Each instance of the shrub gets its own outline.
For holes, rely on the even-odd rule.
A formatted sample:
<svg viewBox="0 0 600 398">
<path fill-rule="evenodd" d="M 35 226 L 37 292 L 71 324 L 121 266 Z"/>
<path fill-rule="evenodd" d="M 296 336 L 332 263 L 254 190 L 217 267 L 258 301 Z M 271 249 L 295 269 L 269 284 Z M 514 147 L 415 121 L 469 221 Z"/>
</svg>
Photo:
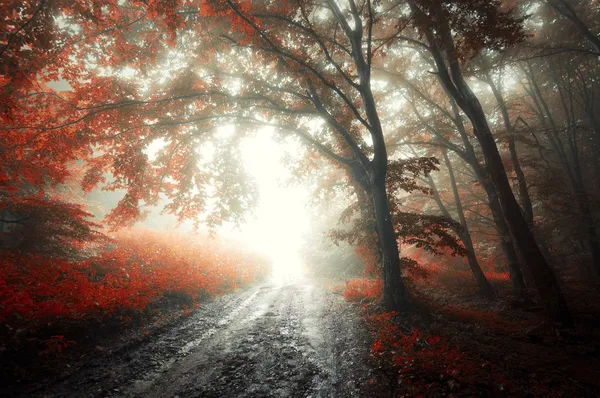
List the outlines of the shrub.
<svg viewBox="0 0 600 398">
<path fill-rule="evenodd" d="M 204 297 L 217 295 L 253 282 L 267 274 L 268 263 L 265 259 L 246 250 L 203 238 L 192 238 L 177 234 L 168 234 L 137 229 L 117 234 L 112 245 L 83 260 L 52 258 L 39 254 L 20 254 L 7 250 L 0 254 L 0 321 L 18 327 L 35 327 L 53 321 L 107 317 L 123 311 L 142 312 L 150 303 L 159 301 L 167 295 L 177 295 L 187 297 L 194 302 Z"/>
<path fill-rule="evenodd" d="M 345 299 L 352 302 L 362 302 L 360 303 L 375 301 L 381 298 L 383 287 L 382 280 L 380 279 L 354 278 L 356 279 L 347 280 L 342 292 Z"/>
</svg>

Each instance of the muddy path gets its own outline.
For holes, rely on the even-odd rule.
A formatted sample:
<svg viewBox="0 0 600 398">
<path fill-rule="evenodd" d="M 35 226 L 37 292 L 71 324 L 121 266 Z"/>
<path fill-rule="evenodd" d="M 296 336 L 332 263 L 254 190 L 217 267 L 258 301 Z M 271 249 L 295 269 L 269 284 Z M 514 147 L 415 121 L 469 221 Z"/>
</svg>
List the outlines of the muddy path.
<svg viewBox="0 0 600 398">
<path fill-rule="evenodd" d="M 64 378 L 28 392 L 26 396 L 53 397 L 324 397 L 339 396 L 347 397 L 368 395 L 365 389 L 371 372 L 368 366 L 369 340 L 355 308 L 345 304 L 341 297 L 306 280 L 285 284 L 264 284 L 239 293 L 227 295 L 205 305 L 186 319 L 165 329 L 145 342 L 99 355 Z"/>
</svg>

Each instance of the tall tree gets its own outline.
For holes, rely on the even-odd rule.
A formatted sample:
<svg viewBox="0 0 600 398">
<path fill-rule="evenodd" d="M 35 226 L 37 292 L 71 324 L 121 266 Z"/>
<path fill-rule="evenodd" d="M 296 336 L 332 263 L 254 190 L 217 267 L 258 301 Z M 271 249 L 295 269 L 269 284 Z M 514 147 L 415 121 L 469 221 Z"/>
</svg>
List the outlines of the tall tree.
<svg viewBox="0 0 600 398">
<path fill-rule="evenodd" d="M 549 317 L 563 325 L 571 325 L 572 321 L 567 305 L 555 275 L 542 254 L 513 194 L 498 150 L 481 104 L 464 77 L 459 56 L 467 56 L 482 47 L 486 40 L 492 40 L 495 46 L 509 45 L 523 39 L 518 19 L 513 18 L 510 13 L 500 12 L 498 2 L 476 3 L 464 8 L 458 17 L 451 12 L 450 2 L 442 4 L 434 1 L 409 1 L 415 21 L 426 40 L 436 64 L 438 76 L 444 87 L 469 119 L 473 126 L 475 135 L 481 147 L 487 169 L 497 192 L 504 216 L 530 270 Z M 485 22 L 482 26 L 487 26 L 487 31 L 479 31 L 480 37 L 465 35 L 464 47 L 457 47 L 456 38 L 452 30 L 454 26 L 461 27 L 471 19 L 471 12 L 475 12 L 480 21 Z M 478 26 L 466 30 L 467 34 L 477 34 Z"/>
<path fill-rule="evenodd" d="M 600 38 L 596 32 L 595 34 L 583 18 L 582 13 L 589 11 L 589 5 L 584 1 L 562 0 L 545 0 L 544 2 L 550 6 L 555 12 L 569 20 L 578 29 L 582 36 L 592 44 L 595 48 L 596 54 L 600 54 Z M 590 10 L 592 15 L 597 14 L 597 11 Z M 578 12 L 577 8 L 581 9 Z"/>
<path fill-rule="evenodd" d="M 517 150 L 515 131 L 509 112 L 509 109 L 503 93 L 502 81 L 504 77 L 503 68 L 498 68 L 498 77 L 494 79 L 491 61 L 484 56 L 482 56 L 478 59 L 482 67 L 482 71 L 479 76 L 490 88 L 499 107 L 506 132 L 509 152 L 512 166 L 517 178 L 517 191 L 521 204 L 523 215 L 530 226 L 533 227 L 533 209 L 532 202 L 530 197 L 526 179 Z"/>
<path fill-rule="evenodd" d="M 513 288 L 517 296 L 523 296 L 526 291 L 520 264 L 510 231 L 502 212 L 497 193 L 481 160 L 474 142 L 475 138 L 468 130 L 468 125 L 453 99 L 448 97 L 443 92 L 442 97 L 427 94 L 425 88 L 431 81 L 422 82 L 420 88 L 416 81 L 410 82 L 402 75 L 386 71 L 386 75 L 391 77 L 410 93 L 406 99 L 410 109 L 417 119 L 414 124 L 408 124 L 401 132 L 400 142 L 410 143 L 431 148 L 442 148 L 457 154 L 459 158 L 472 168 L 474 177 L 484 189 L 487 198 L 486 203 L 490 209 L 504 255 L 507 261 Z M 415 141 L 414 134 L 419 135 L 423 130 L 432 136 L 433 140 L 421 139 Z M 403 119 L 407 119 L 409 114 L 405 112 Z M 429 113 L 429 117 L 425 117 L 423 113 Z M 413 134 L 409 133 L 403 130 L 411 130 Z"/>
<path fill-rule="evenodd" d="M 460 223 L 461 228 L 457 232 L 467 251 L 467 259 L 469 267 L 478 285 L 480 293 L 487 297 L 495 297 L 495 291 L 482 270 L 476 255 L 472 237 L 468 226 L 459 192 L 453 167 L 447 152 L 443 152 L 444 163 L 448 172 L 451 188 L 457 215 Z M 428 183 L 433 192 L 434 199 L 443 215 L 449 218 L 453 218 L 442 199 L 433 179 L 429 175 Z"/>
<path fill-rule="evenodd" d="M 252 203 L 252 189 L 235 159 L 235 149 L 221 146 L 208 170 L 199 169 L 196 148 L 209 138 L 218 136 L 219 125 L 235 125 L 239 132 L 272 128 L 285 135 L 293 135 L 334 162 L 359 171 L 365 191 L 373 204 L 383 265 L 385 305 L 391 309 L 399 309 L 405 302 L 398 247 L 386 189 L 388 156 L 376 102 L 371 85 L 371 69 L 376 56 L 376 45 L 386 33 L 387 27 L 377 28 L 381 9 L 368 2 L 339 5 L 336 1 L 257 3 L 230 0 L 193 2 L 184 6 L 176 2 L 88 4 L 72 8 L 42 9 L 49 15 L 56 11 L 62 19 L 67 44 L 60 56 L 61 66 L 49 62 L 40 66 L 42 84 L 61 77 L 69 86 L 65 94 L 46 87 L 32 95 L 29 88 L 22 88 L 18 106 L 9 105 L 10 123 L 3 129 L 18 135 L 25 148 L 54 141 L 53 148 L 65 147 L 63 164 L 76 158 L 87 161 L 88 171 L 84 179 L 84 189 L 88 191 L 102 181 L 105 173 L 111 171 L 114 177 L 107 189 L 126 189 L 126 195 L 107 218 L 115 225 L 127 224 L 140 215 L 142 205 L 157 203 L 159 197 L 167 197 L 167 209 L 183 217 L 197 218 L 207 210 L 207 198 L 213 185 L 220 196 L 215 209 L 206 220 L 212 224 L 240 217 Z M 153 159 L 147 155 L 147 147 L 158 140 L 165 143 Z M 100 48 L 88 39 L 95 35 L 101 43 Z M 16 146 L 7 139 L 5 147 L 14 151 Z M 86 33 L 85 40 L 78 35 L 80 28 Z M 166 76 L 156 72 L 166 68 Z"/>
</svg>

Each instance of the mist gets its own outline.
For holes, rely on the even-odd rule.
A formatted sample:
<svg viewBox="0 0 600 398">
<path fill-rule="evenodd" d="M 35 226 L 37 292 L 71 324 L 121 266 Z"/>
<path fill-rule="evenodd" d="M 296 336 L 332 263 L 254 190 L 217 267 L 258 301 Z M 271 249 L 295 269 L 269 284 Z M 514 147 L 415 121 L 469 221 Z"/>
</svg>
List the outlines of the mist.
<svg viewBox="0 0 600 398">
<path fill-rule="evenodd" d="M 5 1 L 0 8 L 0 351 L 3 396 L 241 397 L 378 396 L 594 396 L 598 390 L 598 284 L 600 280 L 599 206 L 600 200 L 600 5 L 584 0 L 471 1 L 467 0 L 362 0 L 268 1 L 224 0 L 67 2 Z"/>
</svg>

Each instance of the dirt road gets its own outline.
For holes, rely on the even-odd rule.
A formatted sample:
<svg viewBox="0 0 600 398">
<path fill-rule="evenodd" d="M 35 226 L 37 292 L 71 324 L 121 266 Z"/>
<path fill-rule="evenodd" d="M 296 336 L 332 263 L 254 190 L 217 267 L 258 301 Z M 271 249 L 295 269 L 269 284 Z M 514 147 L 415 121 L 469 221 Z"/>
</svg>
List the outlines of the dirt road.
<svg viewBox="0 0 600 398">
<path fill-rule="evenodd" d="M 144 343 L 114 352 L 101 354 L 63 380 L 36 391 L 33 396 L 56 397 L 324 397 L 365 396 L 364 385 L 370 374 L 366 360 L 368 353 L 368 336 L 362 327 L 355 309 L 344 303 L 341 297 L 306 280 L 281 285 L 267 284 L 234 294 L 227 295 L 207 304 L 183 321 L 162 331 Z"/>
</svg>

